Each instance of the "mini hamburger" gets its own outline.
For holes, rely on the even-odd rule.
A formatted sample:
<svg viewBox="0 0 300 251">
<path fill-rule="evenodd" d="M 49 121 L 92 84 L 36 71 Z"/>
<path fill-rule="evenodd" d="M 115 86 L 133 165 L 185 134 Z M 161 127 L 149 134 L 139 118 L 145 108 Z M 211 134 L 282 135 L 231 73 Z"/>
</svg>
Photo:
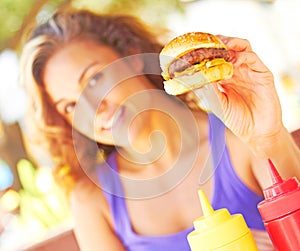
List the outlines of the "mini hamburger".
<svg viewBox="0 0 300 251">
<path fill-rule="evenodd" d="M 164 83 L 164 88 L 166 92 L 172 95 L 179 95 L 194 89 L 199 88 L 209 83 L 230 78 L 233 73 L 233 67 L 231 62 L 228 62 L 230 58 L 230 55 L 224 43 L 217 37 L 209 33 L 197 32 L 190 32 L 177 37 L 166 44 L 159 55 L 161 70 L 162 68 L 162 75 L 165 80 Z"/>
</svg>

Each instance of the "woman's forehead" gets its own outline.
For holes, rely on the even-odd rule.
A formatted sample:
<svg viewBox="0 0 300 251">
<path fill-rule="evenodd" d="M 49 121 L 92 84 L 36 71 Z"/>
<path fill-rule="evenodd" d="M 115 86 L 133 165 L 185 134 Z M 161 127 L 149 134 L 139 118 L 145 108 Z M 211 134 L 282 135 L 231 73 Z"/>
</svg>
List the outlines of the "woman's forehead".
<svg viewBox="0 0 300 251">
<path fill-rule="evenodd" d="M 110 57 L 118 58 L 118 53 L 116 52 L 110 47 L 106 45 L 98 43 L 94 41 L 90 40 L 74 40 L 65 45 L 58 50 L 54 55 L 59 53 L 61 57 L 67 57 L 71 59 L 72 61 L 76 60 L 79 61 L 84 61 L 84 60 L 88 61 L 89 57 L 93 58 L 97 58 L 100 62 L 100 60 L 104 60 L 107 58 L 112 58 Z"/>
<path fill-rule="evenodd" d="M 75 88 L 79 87 L 80 82 L 84 76 L 83 75 L 90 69 L 92 65 L 104 66 L 119 58 L 117 54 L 110 47 L 98 44 L 93 42 L 87 41 L 74 41 L 63 47 L 51 56 L 46 65 L 43 76 L 46 89 L 49 93 L 60 93 L 62 86 L 68 87 L 70 91 Z"/>
<path fill-rule="evenodd" d="M 74 74 L 77 75 L 88 65 L 89 65 L 96 61 L 100 64 L 106 64 L 110 62 L 119 58 L 117 53 L 115 53 L 109 46 L 102 45 L 87 41 L 74 41 L 64 46 L 54 53 L 48 61 L 45 67 L 45 72 L 51 72 L 51 75 L 59 75 L 59 77 L 62 77 L 66 71 L 74 71 Z"/>
</svg>

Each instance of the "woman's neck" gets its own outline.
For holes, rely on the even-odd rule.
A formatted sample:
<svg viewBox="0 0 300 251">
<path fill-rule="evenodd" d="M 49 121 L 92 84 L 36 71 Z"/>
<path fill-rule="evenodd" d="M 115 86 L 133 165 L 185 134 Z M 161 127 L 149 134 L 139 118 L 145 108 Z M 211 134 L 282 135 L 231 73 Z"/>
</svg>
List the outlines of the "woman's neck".
<svg viewBox="0 0 300 251">
<path fill-rule="evenodd" d="M 121 148 L 118 149 L 118 160 L 123 163 L 120 167 L 124 169 L 119 171 L 122 171 L 136 174 L 144 172 L 145 176 L 152 175 L 160 175 L 168 170 L 177 161 L 198 151 L 202 141 L 207 139 L 207 129 L 206 125 L 207 121 L 206 115 L 201 112 L 192 113 L 189 109 L 181 104 L 177 104 L 172 101 L 172 107 L 167 108 L 172 112 L 164 112 L 155 110 L 151 111 L 150 119 L 147 127 L 140 136 L 138 140 L 132 143 L 131 147 Z"/>
</svg>

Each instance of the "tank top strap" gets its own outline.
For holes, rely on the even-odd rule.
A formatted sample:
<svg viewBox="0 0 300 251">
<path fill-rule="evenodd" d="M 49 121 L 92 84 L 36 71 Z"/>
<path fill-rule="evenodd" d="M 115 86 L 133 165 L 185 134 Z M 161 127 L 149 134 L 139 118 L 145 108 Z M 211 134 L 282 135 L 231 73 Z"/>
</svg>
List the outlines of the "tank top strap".
<svg viewBox="0 0 300 251">
<path fill-rule="evenodd" d="M 126 204 L 126 201 L 123 195 L 123 190 L 120 178 L 117 172 L 116 154 L 114 152 L 109 156 L 105 162 L 101 164 L 97 170 L 99 180 L 105 196 L 110 207 L 115 231 L 128 251 L 139 251 L 137 250 L 150 251 L 155 250 L 157 251 L 174 250 L 186 251 L 190 250 L 186 237 L 188 233 L 192 231 L 194 227 L 191 227 L 180 232 L 164 236 L 145 236 L 135 233 L 132 228 Z"/>
<path fill-rule="evenodd" d="M 226 143 L 225 131 L 226 127 L 220 119 L 213 114 L 209 114 L 209 138 L 211 146 L 211 153 L 214 166 L 213 174 L 214 172 L 214 186 L 213 197 L 211 203 L 215 209 L 226 208 L 233 214 L 238 213 L 242 213 L 249 227 L 255 229 L 264 230 L 264 226 L 256 205 L 264 198 L 252 191 L 238 176 L 232 164 L 229 152 Z"/>
<path fill-rule="evenodd" d="M 123 187 L 118 173 L 116 159 L 116 152 L 112 152 L 108 157 L 105 162 L 101 163 L 101 164 L 97 169 L 97 173 L 101 188 L 103 191 L 111 210 L 115 228 L 117 225 L 117 232 L 123 233 L 127 231 L 127 233 L 131 231 L 131 225 L 124 196 Z"/>
<path fill-rule="evenodd" d="M 211 154 L 213 158 L 213 163 L 215 167 L 217 167 L 220 161 L 225 150 L 226 143 L 225 136 L 225 130 L 226 128 L 222 121 L 215 115 L 212 113 L 208 113 L 209 127 L 209 139 L 211 146 Z"/>
<path fill-rule="evenodd" d="M 199 183 L 203 184 L 209 180 L 214 174 L 223 156 L 225 149 L 226 144 L 225 137 L 225 130 L 226 128 L 222 121 L 212 113 L 208 113 L 208 120 L 210 151 L 208 158 L 205 165 L 204 166 L 200 176 Z"/>
</svg>

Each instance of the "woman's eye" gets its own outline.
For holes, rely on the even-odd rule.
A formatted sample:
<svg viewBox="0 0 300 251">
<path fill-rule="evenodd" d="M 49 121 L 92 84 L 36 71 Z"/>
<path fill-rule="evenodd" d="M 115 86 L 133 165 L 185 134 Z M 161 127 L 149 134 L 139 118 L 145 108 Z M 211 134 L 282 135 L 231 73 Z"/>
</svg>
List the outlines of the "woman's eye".
<svg viewBox="0 0 300 251">
<path fill-rule="evenodd" d="M 96 86 L 96 85 L 102 77 L 103 75 L 103 73 L 99 72 L 97 73 L 88 81 L 88 85 L 89 87 L 93 87 Z"/>
<path fill-rule="evenodd" d="M 72 102 L 66 105 L 64 110 L 66 114 L 67 114 L 71 113 L 74 109 L 76 104 L 75 102 Z"/>
</svg>

